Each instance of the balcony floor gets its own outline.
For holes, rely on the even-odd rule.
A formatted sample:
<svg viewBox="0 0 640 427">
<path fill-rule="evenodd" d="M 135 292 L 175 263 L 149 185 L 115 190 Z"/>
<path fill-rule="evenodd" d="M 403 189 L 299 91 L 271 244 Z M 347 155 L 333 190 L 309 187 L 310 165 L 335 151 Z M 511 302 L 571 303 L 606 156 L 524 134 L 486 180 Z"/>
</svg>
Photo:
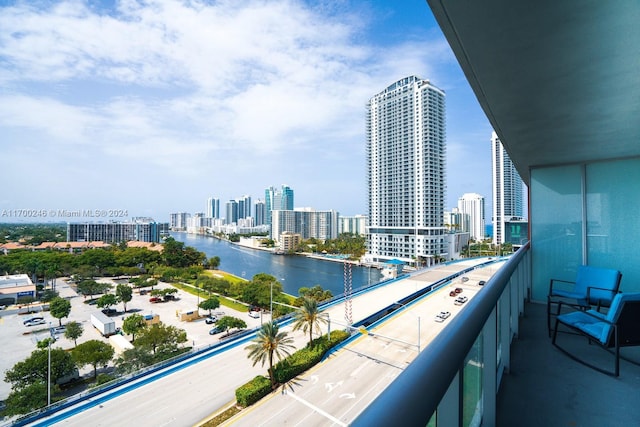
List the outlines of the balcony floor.
<svg viewBox="0 0 640 427">
<path fill-rule="evenodd" d="M 510 373 L 504 376 L 497 398 L 497 427 L 557 426 L 561 427 L 618 426 L 630 427 L 640 424 L 640 366 L 621 360 L 619 377 L 610 377 L 585 366 L 571 359 L 552 345 L 546 330 L 546 305 L 529 303 L 525 307 L 525 315 L 521 317 L 519 337 L 512 342 L 511 353 L 512 360 Z M 607 353 L 597 345 L 588 345 L 585 338 L 569 334 L 559 334 L 557 341 L 564 347 L 593 357 L 588 360 L 598 360 L 597 365 L 613 370 L 614 356 Z M 622 348 L 621 353 L 640 363 L 640 347 Z"/>
</svg>

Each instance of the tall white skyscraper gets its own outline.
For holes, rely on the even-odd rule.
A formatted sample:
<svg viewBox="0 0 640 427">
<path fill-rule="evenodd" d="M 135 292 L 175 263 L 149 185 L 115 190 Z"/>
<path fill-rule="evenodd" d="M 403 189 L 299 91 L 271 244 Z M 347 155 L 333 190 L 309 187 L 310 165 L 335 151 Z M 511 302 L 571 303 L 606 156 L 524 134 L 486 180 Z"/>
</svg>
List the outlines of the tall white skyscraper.
<svg viewBox="0 0 640 427">
<path fill-rule="evenodd" d="M 484 239 L 485 233 L 485 202 L 484 197 L 476 193 L 465 193 L 458 199 L 458 211 L 462 214 L 463 226 L 463 231 L 468 231 L 470 234 L 470 238 L 479 241 Z"/>
<path fill-rule="evenodd" d="M 521 178 L 514 166 L 496 133 L 493 132 L 491 137 L 492 157 L 492 179 L 493 201 L 492 223 L 493 225 L 493 244 L 501 244 L 505 242 L 505 222 L 509 222 L 512 217 L 522 218 L 523 214 L 523 183 Z"/>
<path fill-rule="evenodd" d="M 382 262 L 394 259 L 403 261 L 410 265 L 427 266 L 433 264 L 435 257 L 445 256 L 443 217 L 445 195 L 446 133 L 445 93 L 428 81 L 415 76 L 408 76 L 392 84 L 369 100 L 366 113 L 366 151 L 369 219 L 368 236 L 368 258 L 372 261 Z"/>
</svg>

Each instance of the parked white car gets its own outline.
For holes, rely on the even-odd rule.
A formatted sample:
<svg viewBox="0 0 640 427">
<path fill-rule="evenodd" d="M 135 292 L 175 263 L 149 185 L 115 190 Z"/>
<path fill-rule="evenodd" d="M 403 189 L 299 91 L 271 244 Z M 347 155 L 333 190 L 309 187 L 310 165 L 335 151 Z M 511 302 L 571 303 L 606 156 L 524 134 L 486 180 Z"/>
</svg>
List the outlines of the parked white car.
<svg viewBox="0 0 640 427">
<path fill-rule="evenodd" d="M 37 325 L 44 324 L 47 322 L 41 317 L 34 317 L 24 321 L 23 324 L 26 326 L 32 326 Z"/>
<path fill-rule="evenodd" d="M 260 312 L 256 311 L 249 311 L 249 317 L 256 318 L 260 318 Z"/>
<path fill-rule="evenodd" d="M 454 300 L 454 304 L 457 305 L 461 305 L 467 302 L 468 300 L 469 299 L 465 296 L 459 296 Z"/>
<path fill-rule="evenodd" d="M 442 311 L 436 315 L 434 319 L 435 322 L 441 323 L 449 317 L 450 317 L 451 313 L 447 311 Z"/>
</svg>

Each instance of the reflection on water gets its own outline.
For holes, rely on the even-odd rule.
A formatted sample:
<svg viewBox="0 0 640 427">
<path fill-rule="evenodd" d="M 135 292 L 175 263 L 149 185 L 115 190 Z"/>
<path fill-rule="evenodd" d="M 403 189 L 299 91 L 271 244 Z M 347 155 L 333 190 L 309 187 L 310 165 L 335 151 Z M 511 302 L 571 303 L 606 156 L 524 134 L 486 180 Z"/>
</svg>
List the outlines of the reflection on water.
<svg viewBox="0 0 640 427">
<path fill-rule="evenodd" d="M 217 256 L 221 259 L 220 269 L 246 279 L 251 279 L 255 274 L 264 273 L 272 275 L 282 284 L 284 292 L 297 295 L 299 287 L 308 287 L 319 285 L 337 295 L 344 292 L 344 267 L 342 263 L 312 259 L 302 256 L 296 256 L 274 255 L 269 252 L 247 248 L 232 244 L 215 238 L 184 233 L 171 232 L 175 239 L 195 248 L 210 257 Z M 351 270 L 353 289 L 380 281 L 382 276 L 377 269 L 353 266 Z"/>
</svg>

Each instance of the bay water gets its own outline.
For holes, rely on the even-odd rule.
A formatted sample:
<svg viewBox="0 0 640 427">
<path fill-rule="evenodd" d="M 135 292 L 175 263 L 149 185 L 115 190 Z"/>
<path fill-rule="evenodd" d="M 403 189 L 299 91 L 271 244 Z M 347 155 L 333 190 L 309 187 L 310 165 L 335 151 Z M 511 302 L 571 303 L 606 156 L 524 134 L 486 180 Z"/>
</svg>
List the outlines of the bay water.
<svg viewBox="0 0 640 427">
<path fill-rule="evenodd" d="M 258 273 L 265 273 L 274 276 L 282 285 L 284 292 L 297 296 L 299 287 L 311 287 L 317 285 L 332 292 L 334 296 L 344 292 L 345 276 L 343 263 L 339 262 L 320 260 L 303 256 L 287 255 L 276 255 L 266 251 L 245 247 L 212 237 L 178 232 L 171 232 L 171 236 L 175 239 L 204 253 L 209 258 L 217 255 L 220 259 L 219 269 L 232 274 L 249 280 Z M 382 276 L 378 269 L 358 266 L 351 266 L 351 283 L 354 290 L 358 288 L 379 282 Z"/>
</svg>

